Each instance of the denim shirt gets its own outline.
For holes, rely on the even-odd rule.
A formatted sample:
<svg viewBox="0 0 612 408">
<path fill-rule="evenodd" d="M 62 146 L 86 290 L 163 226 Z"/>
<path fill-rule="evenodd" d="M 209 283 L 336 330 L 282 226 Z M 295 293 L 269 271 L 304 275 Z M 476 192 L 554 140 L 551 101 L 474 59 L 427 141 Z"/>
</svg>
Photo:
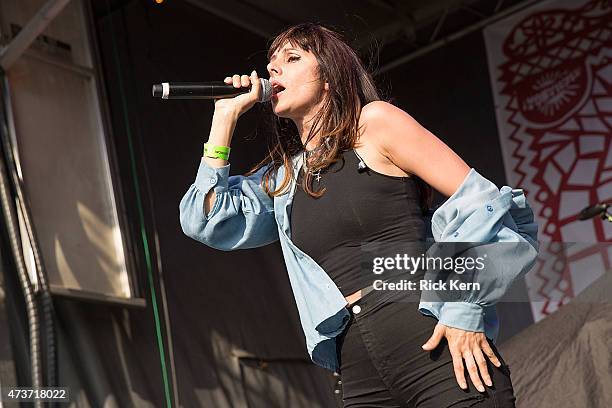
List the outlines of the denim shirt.
<svg viewBox="0 0 612 408">
<path fill-rule="evenodd" d="M 266 165 L 250 176 L 235 175 L 229 176 L 230 164 L 216 168 L 209 165 L 202 158 L 195 180 L 181 200 L 179 206 L 181 228 L 186 235 L 215 249 L 226 251 L 259 247 L 279 240 L 310 357 L 314 363 L 331 371 L 339 371 L 335 337 L 343 331 L 350 317 L 345 298 L 326 272 L 308 255 L 295 246 L 291 239 L 289 214 L 297 183 L 293 177 L 281 195 L 272 198 L 268 196 L 260 185 Z M 472 168 L 461 186 L 432 216 L 432 231 L 436 240 L 473 238 L 480 242 L 483 236 L 491 240 L 508 241 L 532 240 L 535 244 L 537 227 L 533 223 L 533 216 L 521 190 L 513 190 L 506 186 L 499 190 Z M 438 318 L 443 324 L 467 330 L 484 331 L 489 338 L 496 339 L 498 326 L 494 305 L 497 296 L 505 291 L 503 285 L 527 270 L 535 260 L 534 251 L 523 254 L 523 265 L 510 271 L 513 276 L 494 282 L 499 286 L 460 302 L 420 302 L 418 311 Z M 215 193 L 215 203 L 205 216 L 204 198 L 212 188 Z M 273 190 L 284 179 L 285 169 L 282 165 L 271 183 Z M 304 157 L 298 153 L 291 160 L 296 175 L 301 167 Z M 523 210 L 521 221 L 526 221 L 520 226 L 509 211 Z M 482 211 L 482 207 L 492 203 L 492 211 Z M 466 206 L 467 211 L 457 211 L 457 208 Z M 479 231 L 484 226 L 487 231 Z"/>
</svg>

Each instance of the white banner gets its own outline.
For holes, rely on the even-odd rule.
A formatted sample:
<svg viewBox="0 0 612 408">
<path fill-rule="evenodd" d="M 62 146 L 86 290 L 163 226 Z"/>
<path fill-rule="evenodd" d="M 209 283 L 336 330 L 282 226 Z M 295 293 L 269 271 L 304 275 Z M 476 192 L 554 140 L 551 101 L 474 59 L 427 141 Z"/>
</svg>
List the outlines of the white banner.
<svg viewBox="0 0 612 408">
<path fill-rule="evenodd" d="M 612 269 L 612 224 L 599 218 L 582 221 L 577 220 L 578 212 L 588 205 L 612 200 L 612 7 L 602 0 L 551 0 L 538 3 L 484 29 L 489 69 L 506 174 L 509 184 L 524 189 L 540 226 L 541 258 L 526 277 L 534 318 L 537 322 L 571 299 L 605 272 Z"/>
</svg>

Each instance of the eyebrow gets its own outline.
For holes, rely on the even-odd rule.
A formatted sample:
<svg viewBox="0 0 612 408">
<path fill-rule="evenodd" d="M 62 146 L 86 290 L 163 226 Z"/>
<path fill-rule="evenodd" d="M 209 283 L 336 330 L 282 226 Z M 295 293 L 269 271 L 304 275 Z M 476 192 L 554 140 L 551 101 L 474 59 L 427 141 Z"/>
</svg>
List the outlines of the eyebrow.
<svg viewBox="0 0 612 408">
<path fill-rule="evenodd" d="M 300 51 L 296 48 L 286 48 L 280 53 L 287 53 L 289 51 Z M 270 58 L 269 62 L 272 62 L 276 57 L 276 55 L 274 55 Z"/>
</svg>

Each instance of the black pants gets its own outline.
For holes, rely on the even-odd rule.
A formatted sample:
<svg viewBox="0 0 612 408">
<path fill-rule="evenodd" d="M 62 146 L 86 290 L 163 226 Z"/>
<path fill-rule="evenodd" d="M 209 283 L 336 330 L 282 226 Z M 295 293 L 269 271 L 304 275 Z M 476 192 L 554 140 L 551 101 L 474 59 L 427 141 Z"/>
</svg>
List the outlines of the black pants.
<svg viewBox="0 0 612 408">
<path fill-rule="evenodd" d="M 488 408 L 500 408 L 515 407 L 515 400 L 509 368 L 490 339 L 489 343 L 502 364 L 498 369 L 487 358 L 487 363 L 493 386 L 489 387 L 483 382 L 486 392 L 480 393 L 471 382 L 467 368 L 464 375 L 469 388 L 463 391 L 457 383 L 446 338 L 431 352 L 424 351 L 421 347 L 433 333 L 437 319 L 422 315 L 418 310 L 418 303 L 401 299 L 407 295 L 401 291 L 372 291 L 350 306 L 351 319 L 346 329 L 337 339 L 338 354 L 340 359 L 340 375 L 344 408 L 410 407 L 421 408 L 469 407 Z M 358 314 L 352 310 L 355 305 L 361 306 Z"/>
</svg>

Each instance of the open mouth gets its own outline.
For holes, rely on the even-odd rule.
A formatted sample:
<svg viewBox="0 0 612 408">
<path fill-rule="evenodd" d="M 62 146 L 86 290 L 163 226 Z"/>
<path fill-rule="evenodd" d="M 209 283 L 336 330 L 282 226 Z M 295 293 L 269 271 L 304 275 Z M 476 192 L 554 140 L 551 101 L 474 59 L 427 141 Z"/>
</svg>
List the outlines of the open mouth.
<svg viewBox="0 0 612 408">
<path fill-rule="evenodd" d="M 273 94 L 275 95 L 279 94 L 285 90 L 285 88 L 283 86 L 279 85 L 275 85 L 273 88 Z"/>
</svg>

